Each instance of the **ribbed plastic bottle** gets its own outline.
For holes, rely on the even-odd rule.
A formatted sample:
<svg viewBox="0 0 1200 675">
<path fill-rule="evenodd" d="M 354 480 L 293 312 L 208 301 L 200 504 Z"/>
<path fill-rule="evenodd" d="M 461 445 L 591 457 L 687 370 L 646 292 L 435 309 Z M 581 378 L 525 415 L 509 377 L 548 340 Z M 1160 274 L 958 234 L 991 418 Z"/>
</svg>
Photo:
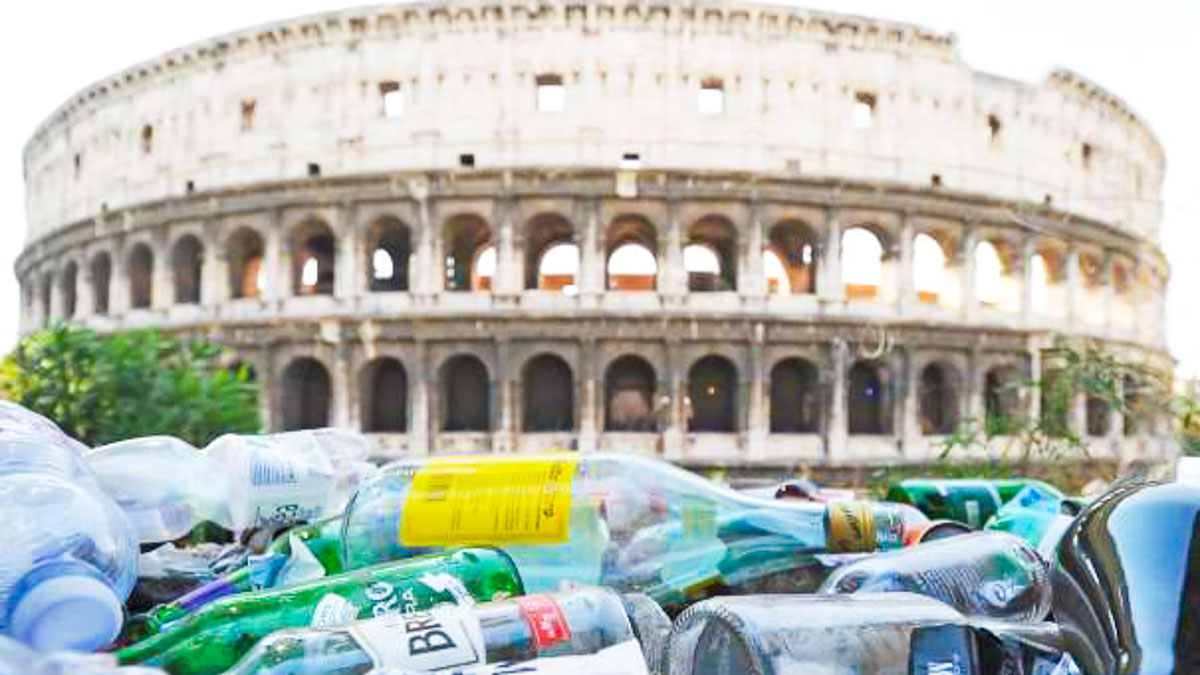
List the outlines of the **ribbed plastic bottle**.
<svg viewBox="0 0 1200 675">
<path fill-rule="evenodd" d="M 454 552 L 383 564 L 279 590 L 238 594 L 218 600 L 170 626 L 168 630 L 116 652 L 120 663 L 158 665 L 174 675 L 213 675 L 224 672 L 266 635 L 285 628 L 336 626 L 357 620 L 390 614 L 425 610 L 442 603 L 472 604 L 477 601 L 491 601 L 521 595 L 524 590 L 512 561 L 501 551 L 493 549 L 465 549 Z"/>
<path fill-rule="evenodd" d="M 40 650 L 74 649 L 91 650 L 105 646 L 119 634 L 123 619 L 123 605 L 135 581 L 138 553 L 131 526 L 122 511 L 100 491 L 92 474 L 78 453 L 78 444 L 65 440 L 52 424 L 31 412 L 6 404 L 0 420 L 0 461 L 0 521 L 5 522 L 5 538 L 0 550 L 0 631 Z"/>
<path fill-rule="evenodd" d="M 592 673 L 643 675 L 657 671 L 646 663 L 659 664 L 670 624 L 665 614 L 646 595 L 622 597 L 609 589 L 590 587 L 553 594 L 535 595 L 473 606 L 442 606 L 424 611 L 391 615 L 334 628 L 280 631 L 263 640 L 226 675 L 277 675 L 283 673 L 324 673 L 338 675 L 367 672 L 420 673 L 559 673 L 577 675 Z"/>
<path fill-rule="evenodd" d="M 917 593 L 942 601 L 967 616 L 1016 621 L 1041 621 L 1049 611 L 1051 600 L 1048 563 L 1024 540 L 1002 532 L 977 532 L 923 544 L 901 551 L 882 553 L 850 564 L 834 572 L 821 588 L 821 593 L 872 593 L 905 592 Z"/>
<path fill-rule="evenodd" d="M 137 528 L 141 542 L 169 541 L 184 536 L 199 522 L 212 521 L 237 532 L 253 527 L 275 530 L 299 521 L 310 521 L 340 513 L 360 482 L 377 470 L 367 460 L 371 443 L 359 433 L 342 429 L 316 429 L 257 436 L 228 434 L 218 438 L 201 451 L 174 437 L 158 436 L 131 439 L 101 447 L 86 456 L 104 488 L 123 507 Z"/>
<path fill-rule="evenodd" d="M 785 555 L 886 550 L 903 546 L 928 520 L 910 506 L 850 501 L 828 504 L 760 499 L 736 493 L 667 463 L 633 455 L 596 453 L 543 456 L 454 457 L 396 462 L 366 483 L 348 507 L 343 535 L 344 561 L 349 568 L 463 543 L 502 546 L 513 558 L 531 592 L 553 592 L 565 581 L 585 585 L 610 585 L 627 592 L 645 592 L 661 604 L 704 597 L 757 562 L 756 551 L 771 546 Z"/>
</svg>

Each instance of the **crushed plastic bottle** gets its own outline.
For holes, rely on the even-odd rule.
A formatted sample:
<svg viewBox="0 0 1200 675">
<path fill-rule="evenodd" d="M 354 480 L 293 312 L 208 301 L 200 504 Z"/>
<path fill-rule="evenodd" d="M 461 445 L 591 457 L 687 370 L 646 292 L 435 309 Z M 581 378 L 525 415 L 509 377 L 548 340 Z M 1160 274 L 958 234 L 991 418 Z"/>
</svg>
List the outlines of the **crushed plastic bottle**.
<svg viewBox="0 0 1200 675">
<path fill-rule="evenodd" d="M 123 512 L 102 492 L 75 447 L 50 433 L 42 439 L 32 435 L 51 423 L 38 424 L 34 413 L 6 408 L 0 423 L 19 422 L 0 433 L 0 518 L 6 525 L 4 544 L 0 549 L 0 631 L 40 650 L 76 649 L 89 651 L 106 645 L 118 635 L 123 621 L 123 603 L 133 585 L 137 568 L 137 548 L 132 529 Z"/>
<path fill-rule="evenodd" d="M 276 530 L 299 521 L 310 521 L 341 512 L 360 482 L 377 471 L 367 460 L 371 443 L 359 433 L 342 429 L 316 429 L 257 436 L 225 434 L 201 451 L 178 439 L 164 436 L 136 438 L 100 447 L 87 455 L 87 460 L 100 479 L 103 488 L 124 508 L 137 528 L 141 542 L 163 542 L 183 537 L 199 522 L 211 521 L 238 533 L 253 527 Z"/>
<path fill-rule="evenodd" d="M 1074 519 L 1068 512 L 1074 509 L 1060 493 L 1045 490 L 1042 486 L 1032 485 L 1020 491 L 991 518 L 985 526 L 986 530 L 1007 532 L 1021 538 L 1036 548 L 1044 558 L 1051 559 L 1059 541 Z"/>
<path fill-rule="evenodd" d="M 111 654 L 97 654 L 74 652 L 38 653 L 21 643 L 0 635 L 0 675 L 166 675 L 163 670 L 138 666 L 126 667 L 119 667 Z"/>
<path fill-rule="evenodd" d="M 553 672 L 576 675 L 598 672 L 643 675 L 652 672 L 646 661 L 659 664 L 662 641 L 648 640 L 639 644 L 638 635 L 666 634 L 670 623 L 661 609 L 645 596 L 621 597 L 610 589 L 591 587 L 554 594 L 534 595 L 473 606 L 439 606 L 426 611 L 393 614 L 333 628 L 288 630 L 275 633 L 263 640 L 226 675 L 266 675 L 275 673 L 388 671 L 398 673 L 490 673 Z"/>
<path fill-rule="evenodd" d="M 821 588 L 822 593 L 866 593 L 908 592 L 922 594 L 946 603 L 966 616 L 1019 621 L 1039 621 L 1049 613 L 1051 601 L 1048 565 L 1034 549 L 1021 539 L 1002 532 L 978 532 L 927 543 L 905 550 L 879 554 L 843 567 L 832 574 Z"/>
<path fill-rule="evenodd" d="M 629 454 L 582 454 L 578 455 L 453 457 L 396 462 L 365 484 L 348 507 L 343 534 L 344 560 L 348 568 L 460 544 L 502 545 L 513 557 L 530 591 L 552 592 L 565 583 L 613 586 L 625 592 L 645 592 L 660 603 L 705 597 L 755 557 L 730 558 L 753 549 L 756 543 L 786 543 L 786 554 L 873 551 L 901 547 L 927 519 L 911 507 L 867 502 L 816 503 L 757 499 L 730 490 L 667 463 Z"/>
</svg>

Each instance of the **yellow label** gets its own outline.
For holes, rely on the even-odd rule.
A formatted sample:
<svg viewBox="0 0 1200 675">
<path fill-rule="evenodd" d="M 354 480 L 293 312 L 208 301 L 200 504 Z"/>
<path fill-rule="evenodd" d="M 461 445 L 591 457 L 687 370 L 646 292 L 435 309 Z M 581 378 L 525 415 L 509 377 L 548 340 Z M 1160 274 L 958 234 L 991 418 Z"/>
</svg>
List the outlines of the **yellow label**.
<svg viewBox="0 0 1200 675">
<path fill-rule="evenodd" d="M 849 553 L 872 552 L 876 549 L 876 538 L 874 518 L 869 504 L 861 501 L 845 501 L 826 504 L 825 524 L 826 530 L 826 549 L 832 553 Z"/>
<path fill-rule="evenodd" d="M 540 457 L 452 458 L 434 459 L 415 473 L 398 534 L 403 546 L 473 545 L 484 544 L 551 544 L 568 542 L 569 535 L 572 483 L 578 465 L 575 457 Z"/>
</svg>

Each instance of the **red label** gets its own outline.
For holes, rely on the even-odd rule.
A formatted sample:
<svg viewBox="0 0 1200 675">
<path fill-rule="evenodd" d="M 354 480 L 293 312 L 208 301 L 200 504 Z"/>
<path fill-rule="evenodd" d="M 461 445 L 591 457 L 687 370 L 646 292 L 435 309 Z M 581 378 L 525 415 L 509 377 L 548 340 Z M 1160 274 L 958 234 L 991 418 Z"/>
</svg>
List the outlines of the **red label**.
<svg viewBox="0 0 1200 675">
<path fill-rule="evenodd" d="M 562 610 L 552 597 L 545 595 L 533 595 L 513 598 L 518 604 L 532 632 L 536 646 L 541 651 L 571 640 L 571 634 Z"/>
</svg>

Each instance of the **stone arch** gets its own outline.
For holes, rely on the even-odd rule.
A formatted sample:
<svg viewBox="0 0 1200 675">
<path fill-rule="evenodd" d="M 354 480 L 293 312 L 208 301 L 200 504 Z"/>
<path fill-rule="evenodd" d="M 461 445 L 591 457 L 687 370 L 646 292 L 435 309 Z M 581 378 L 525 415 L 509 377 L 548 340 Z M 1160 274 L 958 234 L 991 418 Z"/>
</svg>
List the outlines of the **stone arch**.
<svg viewBox="0 0 1200 675">
<path fill-rule="evenodd" d="M 63 319 L 70 319 L 75 316 L 77 309 L 78 263 L 74 260 L 69 260 L 65 265 L 62 273 L 60 279 L 63 303 Z"/>
<path fill-rule="evenodd" d="M 574 227 L 568 219 L 556 213 L 543 213 L 533 217 L 526 223 L 524 238 L 524 289 L 559 290 L 577 285 L 579 256 L 578 248 L 574 243 Z M 574 250 L 574 269 L 566 268 L 550 270 L 542 270 L 548 254 L 560 246 L 571 246 Z"/>
<path fill-rule="evenodd" d="M 770 375 L 770 416 L 769 427 L 771 433 L 815 433 L 819 431 L 821 411 L 821 395 L 819 371 L 816 365 L 805 359 L 796 356 L 779 360 L 772 368 Z"/>
<path fill-rule="evenodd" d="M 1093 394 L 1086 397 L 1086 430 L 1088 436 L 1100 438 L 1107 436 L 1111 428 L 1111 405 L 1108 399 L 1100 395 Z"/>
<path fill-rule="evenodd" d="M 132 247 L 128 256 L 127 263 L 129 290 L 129 301 L 131 309 L 143 309 L 151 307 L 153 298 L 153 285 L 154 255 L 150 246 L 142 241 Z"/>
<path fill-rule="evenodd" d="M 1122 434 L 1127 437 L 1131 437 L 1140 433 L 1143 423 L 1143 419 L 1145 412 L 1145 397 L 1142 390 L 1143 384 L 1136 378 L 1126 375 L 1122 381 L 1122 397 L 1123 403 Z"/>
<path fill-rule="evenodd" d="M 772 280 L 768 274 L 768 291 L 772 293 L 791 294 L 810 294 L 815 292 L 819 244 L 819 240 L 814 230 L 802 221 L 780 221 L 773 226 L 768 234 L 765 253 L 773 254 L 779 261 L 784 277 L 772 285 Z"/>
<path fill-rule="evenodd" d="M 1012 263 L 1010 257 L 1005 253 L 1011 253 L 1004 242 L 985 238 L 975 243 L 974 249 L 971 253 L 974 259 L 974 278 L 975 299 L 986 305 L 998 306 L 1003 303 L 1005 295 L 1005 280 L 1011 275 Z"/>
<path fill-rule="evenodd" d="M 409 269 L 412 252 L 411 232 L 408 226 L 395 217 L 385 216 L 373 222 L 367 229 L 367 259 L 365 267 L 368 276 L 367 285 L 371 292 L 402 291 L 409 291 Z"/>
<path fill-rule="evenodd" d="M 878 361 L 866 360 L 859 360 L 850 368 L 847 379 L 847 410 L 848 432 L 853 435 L 884 435 L 890 433 L 891 419 L 891 397 L 889 389 L 889 374 L 885 365 Z"/>
<path fill-rule="evenodd" d="M 927 304 L 936 305 L 941 302 L 946 290 L 946 275 L 949 258 L 946 247 L 934 236 L 925 232 L 919 232 L 913 239 L 913 285 L 918 301 Z"/>
<path fill-rule="evenodd" d="M 41 305 L 41 317 L 44 326 L 52 320 L 52 289 L 54 281 L 54 276 L 52 272 L 48 271 L 42 273 L 39 284 L 40 299 Z"/>
<path fill-rule="evenodd" d="M 490 290 L 492 279 L 490 275 L 481 274 L 478 269 L 480 260 L 489 248 L 495 256 L 491 229 L 486 220 L 476 215 L 464 214 L 452 217 L 446 221 L 444 229 L 444 250 L 445 290 L 452 291 L 467 291 Z"/>
<path fill-rule="evenodd" d="M 884 277 L 883 265 L 886 252 L 886 240 L 877 228 L 867 225 L 859 225 L 848 229 L 842 233 L 841 248 L 841 265 L 844 288 L 847 300 L 873 300 L 880 296 Z"/>
<path fill-rule="evenodd" d="M 947 435 L 953 433 L 960 419 L 960 404 L 962 389 L 962 376 L 952 364 L 938 361 L 926 365 L 921 372 L 918 385 L 919 425 L 923 435 Z"/>
<path fill-rule="evenodd" d="M 630 354 L 619 357 L 610 363 L 605 373 L 605 431 L 651 432 L 656 431 L 655 404 L 656 375 L 652 365 L 640 356 Z"/>
<path fill-rule="evenodd" d="M 639 216 L 621 216 L 614 220 L 606 232 L 605 243 L 606 287 L 611 290 L 634 291 L 652 291 L 657 288 L 658 256 L 657 233 L 653 224 Z"/>
<path fill-rule="evenodd" d="M 302 222 L 293 227 L 289 239 L 292 267 L 292 291 L 295 296 L 332 295 L 334 291 L 335 276 L 336 242 L 332 228 L 322 220 L 311 219 Z"/>
<path fill-rule="evenodd" d="M 1022 420 L 1025 416 L 1022 406 L 1022 379 L 1016 366 L 1008 364 L 991 367 L 984 375 L 984 398 L 985 426 L 999 432 L 1003 432 Z"/>
<path fill-rule="evenodd" d="M 112 273 L 112 260 L 108 252 L 100 251 L 91 258 L 90 265 L 92 301 L 92 312 L 97 315 L 107 315 L 109 311 Z"/>
<path fill-rule="evenodd" d="M 176 240 L 172 248 L 171 265 L 173 274 L 174 300 L 176 304 L 197 304 L 201 303 L 204 253 L 202 244 L 196 236 L 189 234 L 180 237 Z"/>
<path fill-rule="evenodd" d="M 688 431 L 693 432 L 717 432 L 730 433 L 737 430 L 737 398 L 738 378 L 737 369 L 732 361 L 720 355 L 708 355 L 697 360 L 688 371 Z"/>
<path fill-rule="evenodd" d="M 688 288 L 690 292 L 731 291 L 736 290 L 737 274 L 736 260 L 737 254 L 737 238 L 736 229 L 731 221 L 723 216 L 705 216 L 691 225 L 687 230 L 684 251 L 684 263 L 688 279 Z M 716 270 L 704 263 L 710 256 L 716 264 Z M 702 253 L 696 256 L 689 256 L 690 252 Z M 695 262 L 688 258 L 695 258 Z"/>
<path fill-rule="evenodd" d="M 362 429 L 367 432 L 404 432 L 408 430 L 408 401 L 409 395 L 408 378 L 404 367 L 399 360 L 389 357 L 382 357 L 371 360 L 360 369 L 360 401 L 362 406 L 361 421 Z"/>
<path fill-rule="evenodd" d="M 574 426 L 574 381 L 570 366 L 557 354 L 543 353 L 528 360 L 522 369 L 523 430 L 529 432 L 571 431 Z"/>
<path fill-rule="evenodd" d="M 441 383 L 441 410 L 442 430 L 448 432 L 469 431 L 480 432 L 489 430 L 491 426 L 490 383 L 487 370 L 480 358 L 470 354 L 457 354 L 446 360 L 439 369 L 439 379 Z"/>
<path fill-rule="evenodd" d="M 279 395 L 282 406 L 282 425 L 284 431 L 327 427 L 329 423 L 332 394 L 331 382 L 329 372 L 319 360 L 311 357 L 300 357 L 291 361 L 284 370 L 280 383 Z"/>
<path fill-rule="evenodd" d="M 257 231 L 248 227 L 240 227 L 228 237 L 225 247 L 225 255 L 228 266 L 230 297 L 235 299 L 260 297 L 263 291 L 265 251 L 264 239 Z"/>
</svg>

